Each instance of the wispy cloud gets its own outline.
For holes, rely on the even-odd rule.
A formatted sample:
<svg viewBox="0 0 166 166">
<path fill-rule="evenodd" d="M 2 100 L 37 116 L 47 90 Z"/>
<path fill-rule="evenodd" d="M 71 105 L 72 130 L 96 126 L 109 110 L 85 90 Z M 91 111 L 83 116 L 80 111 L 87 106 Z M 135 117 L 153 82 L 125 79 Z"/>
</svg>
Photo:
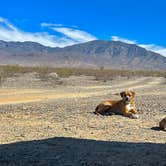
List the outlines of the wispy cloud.
<svg viewBox="0 0 166 166">
<path fill-rule="evenodd" d="M 131 40 L 117 36 L 111 36 L 111 40 L 116 41 L 120 41 L 130 44 L 136 44 L 136 41 L 132 40 Z"/>
<path fill-rule="evenodd" d="M 93 40 L 96 40 L 97 38 L 90 34 L 84 31 L 79 30 L 71 28 L 66 28 L 63 27 L 59 28 L 51 28 L 57 32 L 61 33 L 66 36 L 74 40 L 74 41 L 81 42 L 85 42 Z"/>
<path fill-rule="evenodd" d="M 150 50 L 154 52 L 158 53 L 166 57 L 166 48 L 164 47 L 152 44 L 140 44 L 138 45 L 148 50 Z"/>
<path fill-rule="evenodd" d="M 43 27 L 67 27 L 74 28 L 78 28 L 78 26 L 74 25 L 67 26 L 67 25 L 62 24 L 50 23 L 44 22 L 40 24 L 42 28 Z"/>
<path fill-rule="evenodd" d="M 63 34 L 63 36 L 59 35 L 60 36 L 51 34 L 46 31 L 42 32 L 27 32 L 22 30 L 18 28 L 7 20 L 7 19 L 0 17 L 0 40 L 9 41 L 21 41 L 19 42 L 30 41 L 37 42 L 46 46 L 55 47 L 63 47 L 79 43 L 96 39 L 96 38 L 91 35 L 88 33 L 87 32 L 75 29 L 69 28 L 73 33 L 73 35 L 64 32 L 59 29 L 60 30 L 53 29 L 60 27 L 64 29 L 69 29 L 61 26 L 64 26 L 61 24 L 43 23 L 40 25 L 43 27 L 51 28 L 55 31 L 59 32 L 59 33 Z M 80 37 L 79 35 L 80 33 Z"/>
<path fill-rule="evenodd" d="M 46 23 L 45 22 L 41 23 L 41 26 L 44 27 L 50 27 L 54 26 L 59 27 L 63 26 L 63 24 L 59 24 L 51 23 Z"/>
<path fill-rule="evenodd" d="M 138 41 L 132 40 L 131 40 L 117 36 L 111 36 L 111 40 L 116 41 L 120 41 L 130 44 L 137 44 L 137 45 L 146 49 L 160 54 L 166 57 L 166 48 L 164 47 L 153 44 L 143 44 L 136 42 Z"/>
<path fill-rule="evenodd" d="M 66 27 L 65 26 L 61 24 L 45 23 L 41 23 L 42 28 L 43 27 L 47 27 L 59 33 L 60 33 L 74 41 L 78 43 L 90 41 L 98 39 L 97 38 L 89 33 L 75 28 L 77 28 L 77 26 Z"/>
</svg>

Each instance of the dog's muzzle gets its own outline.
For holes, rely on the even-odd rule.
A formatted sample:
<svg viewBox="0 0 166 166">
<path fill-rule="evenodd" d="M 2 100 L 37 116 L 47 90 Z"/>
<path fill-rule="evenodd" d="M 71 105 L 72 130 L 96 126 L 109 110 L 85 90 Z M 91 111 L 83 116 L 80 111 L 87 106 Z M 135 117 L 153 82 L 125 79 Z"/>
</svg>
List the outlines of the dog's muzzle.
<svg viewBox="0 0 166 166">
<path fill-rule="evenodd" d="M 130 97 L 126 96 L 125 101 L 127 102 L 125 103 L 130 103 Z"/>
</svg>

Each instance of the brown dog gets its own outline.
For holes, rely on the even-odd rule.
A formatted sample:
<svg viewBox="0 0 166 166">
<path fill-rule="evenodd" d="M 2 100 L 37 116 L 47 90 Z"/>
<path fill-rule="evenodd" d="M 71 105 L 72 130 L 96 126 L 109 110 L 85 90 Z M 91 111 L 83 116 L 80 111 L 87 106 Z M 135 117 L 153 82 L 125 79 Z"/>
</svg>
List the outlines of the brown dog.
<svg viewBox="0 0 166 166">
<path fill-rule="evenodd" d="M 159 122 L 159 126 L 161 130 L 165 130 L 166 132 L 166 117 Z"/>
<path fill-rule="evenodd" d="M 140 117 L 136 114 L 138 113 L 135 107 L 134 96 L 135 96 L 135 92 L 131 91 L 123 91 L 125 92 L 121 92 L 120 95 L 122 98 L 122 100 L 115 101 L 113 100 L 108 100 L 104 101 L 97 106 L 95 110 L 95 114 L 108 115 L 114 114 L 118 114 L 131 118 L 136 118 Z"/>
</svg>

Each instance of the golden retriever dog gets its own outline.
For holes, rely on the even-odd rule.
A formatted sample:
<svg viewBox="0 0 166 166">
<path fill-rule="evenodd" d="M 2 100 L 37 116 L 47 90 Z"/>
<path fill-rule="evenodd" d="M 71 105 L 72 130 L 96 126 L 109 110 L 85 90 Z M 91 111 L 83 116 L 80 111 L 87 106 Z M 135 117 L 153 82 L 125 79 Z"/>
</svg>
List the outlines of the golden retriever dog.
<svg viewBox="0 0 166 166">
<path fill-rule="evenodd" d="M 107 100 L 100 103 L 96 108 L 94 113 L 97 114 L 106 115 L 117 114 L 125 116 L 131 118 L 135 118 L 135 119 L 139 117 L 138 115 L 138 111 L 136 110 L 134 98 L 135 96 L 135 92 L 131 91 L 124 91 L 120 93 L 120 96 L 123 98 L 120 100 Z"/>
</svg>

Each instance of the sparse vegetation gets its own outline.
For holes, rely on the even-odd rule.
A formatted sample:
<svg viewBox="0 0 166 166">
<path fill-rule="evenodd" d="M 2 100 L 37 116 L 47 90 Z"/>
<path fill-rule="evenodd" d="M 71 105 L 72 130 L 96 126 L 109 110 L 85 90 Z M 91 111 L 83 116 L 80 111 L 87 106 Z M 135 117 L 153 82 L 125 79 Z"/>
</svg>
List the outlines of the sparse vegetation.
<svg viewBox="0 0 166 166">
<path fill-rule="evenodd" d="M 141 77 L 141 75 L 156 76 L 163 76 L 164 72 L 125 71 L 106 69 L 102 70 L 98 69 L 90 69 L 35 67 L 5 66 L 0 66 L 1 73 L 6 80 L 2 84 L 0 90 L 0 116 L 1 120 L 0 127 L 0 140 L 1 144 L 0 149 L 0 165 L 35 165 L 36 163 L 40 165 L 66 165 L 94 165 L 93 162 L 97 165 L 110 165 L 113 163 L 120 165 L 127 163 L 127 165 L 136 165 L 136 157 L 128 153 L 141 155 L 138 159 L 137 165 L 143 165 L 146 157 L 148 165 L 153 165 L 152 163 L 159 165 L 165 165 L 165 142 L 166 138 L 165 132 L 159 130 L 159 122 L 165 117 L 166 99 L 165 91 L 166 89 L 165 83 L 166 79 L 159 77 Z M 94 115 L 93 113 L 97 104 L 106 99 L 120 100 L 119 91 L 130 89 L 136 91 L 136 107 L 143 111 L 138 120 L 131 119 L 118 115 L 107 116 L 103 117 Z M 72 138 L 78 138 L 78 141 L 82 140 L 83 142 L 79 142 L 77 147 L 75 140 L 68 141 L 59 139 L 59 136 L 69 139 Z M 75 159 L 73 163 L 73 150 L 78 150 L 78 155 L 74 155 Z M 104 80 L 113 79 L 115 80 L 103 83 Z M 77 74 L 76 77 L 62 78 Z M 92 81 L 99 78 L 102 81 Z M 104 142 L 107 143 L 101 151 Z M 83 76 L 77 77 L 80 75 L 86 75 L 94 77 Z M 83 146 L 87 146 L 82 152 Z M 109 143 L 113 144 L 108 147 Z M 148 148 L 151 144 L 153 147 Z M 127 77 L 119 77 L 118 75 Z M 59 79 L 58 83 L 55 81 Z M 153 153 L 150 152 L 154 149 Z M 138 75 L 135 77 L 131 76 Z M 51 140 L 46 139 L 51 138 Z"/>
<path fill-rule="evenodd" d="M 14 66 L 10 65 L 1 65 L 0 68 L 0 82 L 2 82 L 5 78 L 10 77 L 11 77 L 17 74 L 21 74 L 35 72 L 39 75 L 39 79 L 40 77 L 42 81 L 43 80 L 47 79 L 48 74 L 53 72 L 57 73 L 59 77 L 79 76 L 82 75 L 90 76 L 94 76 L 96 80 L 101 80 L 106 81 L 112 79 L 117 76 L 123 76 L 127 77 L 138 76 L 147 76 L 162 77 L 166 77 L 166 71 L 153 71 L 129 70 L 125 70 L 107 69 L 102 68 L 96 69 L 92 69 L 74 68 L 62 68 L 44 67 L 26 67 L 15 65 Z"/>
</svg>

